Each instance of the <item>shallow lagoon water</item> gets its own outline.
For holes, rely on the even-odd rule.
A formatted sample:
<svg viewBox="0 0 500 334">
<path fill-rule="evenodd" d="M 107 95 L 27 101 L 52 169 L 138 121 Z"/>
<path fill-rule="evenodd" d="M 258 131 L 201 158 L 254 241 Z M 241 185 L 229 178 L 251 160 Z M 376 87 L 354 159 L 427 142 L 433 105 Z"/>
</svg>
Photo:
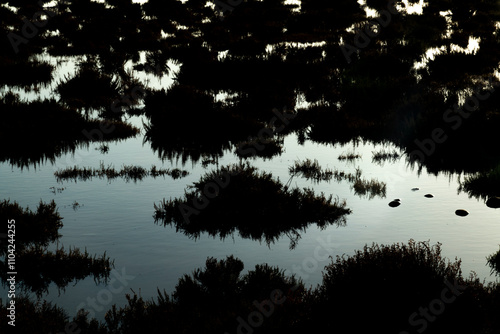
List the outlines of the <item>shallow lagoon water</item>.
<svg viewBox="0 0 500 334">
<path fill-rule="evenodd" d="M 45 203 L 54 198 L 64 222 L 59 245 L 86 248 L 92 255 L 105 253 L 115 261 L 115 270 L 130 276 L 123 283 L 107 286 L 103 284 L 96 285 L 90 277 L 59 293 L 55 287 L 44 298 L 65 308 L 71 317 L 83 306 L 99 319 L 103 319 L 105 313 L 114 302 L 119 306 L 126 304 L 125 293 L 135 292 L 148 299 L 156 296 L 158 289 L 172 292 L 179 278 L 204 265 L 207 257 L 224 258 L 232 254 L 244 262 L 246 271 L 261 263 L 279 267 L 302 278 L 306 284 L 314 286 L 322 281 L 322 268 L 331 261 L 325 258 L 325 248 L 330 249 L 330 256 L 352 255 L 355 251 L 375 242 L 380 244 L 405 243 L 410 239 L 442 243 L 443 255 L 452 260 L 456 257 L 461 258 L 464 277 L 474 270 L 481 280 L 494 281 L 485 258 L 498 250 L 498 236 L 500 232 L 500 210 L 489 209 L 484 203 L 457 191 L 458 185 L 457 176 L 441 175 L 428 175 L 424 169 L 421 174 L 407 166 L 403 158 L 395 163 L 387 162 L 380 166 L 372 163 L 372 152 L 382 149 L 391 150 L 395 147 L 360 143 L 345 145 L 323 145 L 306 141 L 304 145 L 298 145 L 296 135 L 286 136 L 283 155 L 270 159 L 251 159 L 251 164 L 274 175 L 285 183 L 289 178 L 288 169 L 296 160 L 317 159 L 322 167 L 352 172 L 359 166 L 365 179 L 375 178 L 387 184 L 387 198 L 369 198 L 355 195 L 347 182 L 321 182 L 317 184 L 300 178 L 293 178 L 291 186 L 306 187 L 347 200 L 347 205 L 354 212 L 347 216 L 347 225 L 339 227 L 333 225 L 323 230 L 318 229 L 314 224 L 306 230 L 295 249 L 290 250 L 288 237 L 283 237 L 269 248 L 266 244 L 238 237 L 222 240 L 203 234 L 196 241 L 176 232 L 174 227 L 154 225 L 154 204 L 165 198 L 181 197 L 186 186 L 199 179 L 200 175 L 214 168 L 213 164 L 204 169 L 200 163 L 161 161 L 139 134 L 136 138 L 109 144 L 109 153 L 103 154 L 96 149 L 100 144 L 94 144 L 58 158 L 53 165 L 48 163 L 22 170 L 3 163 L 0 167 L 0 187 L 3 197 L 35 209 L 41 198 Z M 160 168 L 178 168 L 190 171 L 187 177 L 175 180 L 169 177 L 149 178 L 135 183 L 117 179 L 110 181 L 103 179 L 57 182 L 53 174 L 56 170 L 70 166 L 98 167 L 101 161 L 118 169 L 123 165 L 137 165 L 149 169 L 153 164 Z M 234 152 L 227 152 L 217 161 L 220 166 L 239 162 Z M 338 155 L 349 152 L 358 153 L 362 157 L 353 161 L 338 161 Z M 396 198 L 402 199 L 398 208 L 390 208 L 387 203 Z M 466 209 L 470 214 L 466 217 L 455 216 L 456 209 Z M 52 193 L 50 187 L 65 188 L 60 192 Z M 91 306 L 88 298 L 95 298 L 96 304 Z M 139 125 L 142 121 L 136 117 L 132 122 Z M 434 198 L 423 197 L 428 193 L 434 194 Z M 421 190 L 412 191 L 415 186 Z M 74 208 L 75 201 L 80 205 Z"/>
</svg>

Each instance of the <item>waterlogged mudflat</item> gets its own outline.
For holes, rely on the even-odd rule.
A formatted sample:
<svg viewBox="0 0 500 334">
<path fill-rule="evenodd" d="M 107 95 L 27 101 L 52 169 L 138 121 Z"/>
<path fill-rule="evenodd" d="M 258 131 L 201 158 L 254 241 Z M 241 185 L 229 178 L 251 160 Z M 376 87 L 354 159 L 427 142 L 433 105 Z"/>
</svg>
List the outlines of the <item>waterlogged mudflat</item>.
<svg viewBox="0 0 500 334">
<path fill-rule="evenodd" d="M 488 208 L 483 201 L 471 199 L 464 193 L 457 194 L 458 184 L 456 177 L 426 175 L 425 171 L 420 175 L 406 167 L 405 161 L 386 162 L 381 166 L 372 163 L 372 152 L 395 148 L 370 145 L 323 145 L 307 142 L 303 145 L 298 145 L 296 136 L 290 135 L 284 141 L 286 151 L 279 157 L 270 160 L 254 159 L 251 164 L 263 171 L 270 172 L 284 183 L 290 178 L 288 170 L 297 160 L 317 159 L 322 167 L 354 173 L 357 168 L 362 169 L 364 176 L 387 183 L 386 198 L 361 196 L 356 195 L 348 182 L 313 182 L 300 178 L 293 178 L 291 186 L 310 187 L 317 193 L 323 192 L 346 200 L 348 206 L 352 211 L 345 226 L 328 226 L 323 231 L 313 224 L 305 230 L 293 251 L 289 247 L 290 239 L 285 236 L 270 245 L 243 238 L 236 234 L 223 240 L 203 232 L 196 240 L 176 231 L 173 227 L 154 224 L 154 204 L 165 198 L 182 197 L 186 186 L 198 181 L 200 176 L 215 167 L 203 168 L 202 164 L 162 162 L 153 151 L 138 138 L 109 145 L 109 151 L 104 154 L 97 150 L 98 144 L 76 151 L 74 155 L 63 155 L 53 164 L 46 164 L 21 170 L 5 163 L 0 166 L 0 187 L 5 196 L 34 209 L 42 198 L 46 202 L 54 199 L 63 218 L 61 245 L 85 248 L 92 254 L 105 254 L 115 261 L 115 269 L 133 277 L 107 304 L 104 295 L 100 295 L 102 303 L 90 306 L 89 296 L 97 296 L 104 286 L 95 284 L 92 278 L 85 279 L 59 296 L 56 288 L 52 288 L 45 298 L 61 304 L 72 316 L 83 301 L 101 320 L 111 303 L 125 304 L 124 293 L 134 291 L 146 298 L 156 296 L 156 287 L 171 292 L 182 275 L 204 265 L 207 256 L 222 258 L 232 253 L 245 263 L 245 271 L 264 261 L 301 277 L 307 285 L 315 285 L 321 282 L 321 270 L 330 261 L 323 258 L 325 254 L 337 255 L 352 254 L 366 244 L 404 242 L 410 239 L 441 242 L 444 256 L 462 258 L 464 274 L 474 270 L 481 279 L 494 280 L 485 258 L 498 250 L 499 220 L 500 211 Z M 102 162 L 119 167 L 125 165 L 138 165 L 147 169 L 153 165 L 165 169 L 178 168 L 189 171 L 189 175 L 175 180 L 168 176 L 156 178 L 146 177 L 140 182 L 128 182 L 124 179 L 57 182 L 53 172 L 73 165 L 98 168 Z M 220 166 L 239 162 L 233 152 L 227 152 L 219 161 Z M 361 157 L 352 161 L 338 160 L 339 155 L 355 151 Z M 469 212 L 468 217 L 458 217 L 454 212 L 461 207 Z M 402 204 L 395 209 L 386 204 L 398 197 Z M 65 189 L 54 193 L 50 187 Z M 432 192 L 433 198 L 423 196 Z M 135 124 L 140 125 L 139 119 L 134 119 Z"/>
<path fill-rule="evenodd" d="M 43 251 L 62 256 L 58 264 L 51 255 L 38 262 L 41 252 L 19 254 L 27 257 L 26 266 L 50 263 L 54 270 L 38 269 L 30 282 L 22 272 L 18 279 L 42 289 L 32 292 L 63 307 L 71 317 L 81 308 L 100 320 L 112 304 L 125 305 L 125 292 L 149 299 L 160 289 L 172 292 L 180 277 L 204 265 L 208 257 L 223 259 L 230 255 L 243 261 L 246 271 L 263 262 L 283 269 L 312 286 L 320 282 L 328 257 L 351 253 L 375 242 L 380 244 L 407 243 L 410 239 L 442 244 L 443 256 L 461 258 L 465 277 L 474 270 L 480 280 L 493 281 L 485 258 L 498 251 L 499 211 L 485 206 L 486 199 L 500 195 L 498 132 L 500 124 L 498 63 L 500 58 L 498 44 L 500 12 L 496 3 L 434 1 L 419 5 L 406 2 L 243 1 L 230 9 L 198 2 L 152 0 L 145 2 L 116 2 L 77 1 L 1 4 L 0 73 L 0 198 L 34 210 L 40 202 L 56 203 L 63 226 L 47 246 L 41 240 Z M 234 167 L 235 173 L 224 187 L 209 182 L 212 176 Z M 338 285 L 348 298 L 362 291 Z M 182 212 L 175 210 L 185 197 L 188 201 Z M 77 256 L 65 257 L 62 246 Z M 493 306 L 486 313 L 497 314 Z M 28 136 L 30 141 L 15 141 Z"/>
</svg>

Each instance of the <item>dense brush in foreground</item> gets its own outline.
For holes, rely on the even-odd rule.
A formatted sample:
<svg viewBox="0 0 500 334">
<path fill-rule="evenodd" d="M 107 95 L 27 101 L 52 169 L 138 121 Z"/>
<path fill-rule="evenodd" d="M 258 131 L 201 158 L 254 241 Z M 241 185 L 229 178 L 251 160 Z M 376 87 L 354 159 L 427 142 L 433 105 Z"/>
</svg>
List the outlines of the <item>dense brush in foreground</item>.
<svg viewBox="0 0 500 334">
<path fill-rule="evenodd" d="M 378 245 L 366 246 L 352 256 L 339 257 L 325 268 L 323 283 L 314 289 L 307 289 L 301 281 L 279 269 L 266 265 L 259 265 L 242 276 L 243 262 L 232 256 L 222 260 L 208 258 L 205 267 L 182 277 L 171 295 L 159 291 L 156 300 L 146 300 L 136 295 L 128 296 L 128 304 L 123 307 L 112 306 L 101 323 L 80 312 L 71 322 L 62 309 L 46 303 L 35 303 L 25 298 L 18 298 L 16 328 L 22 332 L 41 333 L 60 333 L 69 328 L 75 333 L 260 333 L 319 331 L 335 332 L 347 328 L 350 333 L 469 333 L 500 333 L 500 285 L 491 283 L 486 285 L 472 275 L 468 278 L 462 277 L 459 260 L 451 262 L 441 257 L 440 243 L 432 246 L 427 243 L 410 240 L 408 244 Z M 5 317 L 7 312 L 5 303 L 0 310 L 0 316 Z M 6 332 L 8 324 L 2 322 L 2 332 Z"/>
</svg>

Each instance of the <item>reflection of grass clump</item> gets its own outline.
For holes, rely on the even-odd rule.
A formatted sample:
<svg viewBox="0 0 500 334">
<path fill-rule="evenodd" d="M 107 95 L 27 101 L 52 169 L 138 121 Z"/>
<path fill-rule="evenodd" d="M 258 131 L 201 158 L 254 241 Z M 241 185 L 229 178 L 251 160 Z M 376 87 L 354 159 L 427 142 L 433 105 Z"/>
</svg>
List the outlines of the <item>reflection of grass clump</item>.
<svg viewBox="0 0 500 334">
<path fill-rule="evenodd" d="M 369 199 L 373 199 L 376 195 L 380 197 L 385 198 L 386 194 L 386 184 L 373 179 L 369 181 L 362 179 L 358 178 L 354 183 L 352 187 L 357 195 L 361 197 L 367 195 Z"/>
<path fill-rule="evenodd" d="M 115 179 L 119 177 L 124 178 L 127 183 L 131 180 L 135 182 L 140 181 L 149 176 L 154 178 L 167 175 L 171 176 L 174 179 L 182 178 L 188 175 L 187 171 L 176 169 L 171 170 L 169 169 L 159 169 L 153 165 L 149 171 L 144 168 L 139 166 L 125 165 L 121 170 L 117 170 L 109 164 L 106 168 L 101 160 L 99 168 L 85 168 L 87 167 L 80 168 L 76 166 L 72 168 L 69 167 L 55 172 L 54 174 L 58 182 L 62 182 L 64 180 L 72 180 L 76 182 L 78 180 L 85 181 L 96 177 L 100 179 L 106 178 L 109 180 Z"/>
<path fill-rule="evenodd" d="M 19 57 L 12 59 L 0 56 L 1 61 L 0 64 L 0 71 L 2 74 L 0 77 L 0 86 L 7 85 L 11 87 L 16 87 L 29 89 L 30 88 L 38 88 L 41 86 L 48 86 L 53 78 L 53 73 L 55 66 L 47 62 L 43 62 L 39 60 L 35 59 L 24 60 Z"/>
<path fill-rule="evenodd" d="M 89 109 L 91 108 L 98 109 L 111 106 L 112 98 L 119 96 L 119 87 L 118 82 L 109 75 L 104 74 L 97 69 L 94 64 L 88 64 L 84 63 L 76 74 L 72 77 L 66 77 L 64 82 L 59 83 L 56 91 L 61 97 L 62 102 L 72 108 L 81 109 Z"/>
<path fill-rule="evenodd" d="M 222 239 L 232 234 L 237 230 L 242 237 L 257 240 L 264 240 L 268 245 L 284 234 L 290 237 L 292 248 L 300 237 L 299 232 L 304 230 L 309 224 L 314 223 L 321 227 L 325 227 L 330 224 L 345 225 L 345 216 L 351 212 L 346 206 L 345 201 L 333 200 L 331 194 L 328 198 L 322 193 L 318 196 L 310 189 L 289 189 L 278 180 L 273 179 L 272 174 L 263 172 L 259 173 L 256 168 L 247 164 L 224 167 L 206 174 L 197 182 L 190 186 L 191 190 L 186 192 L 184 198 L 177 198 L 162 202 L 155 214 L 155 221 L 162 220 L 164 224 L 174 224 L 176 228 L 193 237 L 197 237 L 203 232 L 208 232 L 211 236 L 219 235 Z M 219 187 L 215 182 L 224 185 Z"/>
<path fill-rule="evenodd" d="M 310 180 L 310 179 L 316 182 L 323 181 L 330 181 L 333 177 L 337 182 L 346 181 L 350 182 L 356 195 L 363 196 L 368 195 L 369 199 L 379 196 L 383 198 L 386 196 L 386 184 L 373 179 L 368 181 L 361 179 L 362 171 L 357 167 L 354 174 L 336 170 L 331 170 L 329 169 L 323 170 L 316 159 L 313 161 L 307 158 L 304 162 L 296 161 L 293 167 L 289 167 L 289 173 L 291 177 L 287 183 L 289 185 L 294 176 L 298 175 Z"/>
<path fill-rule="evenodd" d="M 338 156 L 338 160 L 343 161 L 351 161 L 362 158 L 361 157 L 361 155 L 353 152 L 348 152 L 350 153 L 344 153 Z"/>
<path fill-rule="evenodd" d="M 264 142 L 257 138 L 254 138 L 249 140 L 241 142 L 237 145 L 235 152 L 237 156 L 241 158 L 260 157 L 265 159 L 269 157 L 269 159 L 282 153 L 283 151 L 283 139 L 270 139 Z"/>
<path fill-rule="evenodd" d="M 487 257 L 487 261 L 488 265 L 492 268 L 491 270 L 491 274 L 496 273 L 494 274 L 500 276 L 500 250 L 495 253 Z"/>
<path fill-rule="evenodd" d="M 373 154 L 372 158 L 372 162 L 381 165 L 386 161 L 393 163 L 397 161 L 401 158 L 401 156 L 398 152 L 394 151 L 391 151 L 381 150 L 377 152 L 372 152 Z"/>
<path fill-rule="evenodd" d="M 63 106 L 54 99 L 25 101 L 21 100 L 18 95 L 9 92 L 0 98 L 0 113 L 2 120 L 0 127 L 0 161 L 10 160 L 12 164 L 20 167 L 38 164 L 47 160 L 54 162 L 56 157 L 66 153 L 73 152 L 80 144 L 84 145 L 90 141 L 108 141 L 133 137 L 139 133 L 139 129 L 127 123 L 119 121 L 111 121 L 89 120 L 85 118 L 76 111 Z M 22 138 L 30 138 L 30 140 L 12 140 L 12 138 Z"/>
<path fill-rule="evenodd" d="M 464 191 L 468 193 L 470 197 L 474 197 L 481 198 L 485 199 L 491 196 L 497 196 L 500 192 L 500 165 L 495 168 L 487 172 L 483 172 L 468 176 L 465 177 L 463 182 L 460 183 L 459 191 Z"/>
<path fill-rule="evenodd" d="M 15 220 L 16 239 L 16 250 L 19 251 L 31 245 L 39 245 L 46 246 L 51 242 L 56 241 L 60 236 L 58 232 L 63 225 L 62 218 L 57 211 L 56 204 L 53 200 L 48 204 L 44 204 L 41 200 L 35 212 L 28 208 L 24 209 L 16 202 L 12 203 L 8 200 L 4 200 L 0 202 L 0 220 L 5 223 L 9 220 Z M 4 253 L 7 247 L 0 249 L 0 254 Z"/>
<path fill-rule="evenodd" d="M 304 162 L 296 161 L 293 167 L 289 167 L 289 173 L 292 178 L 297 175 L 301 175 L 308 180 L 312 180 L 316 182 L 323 181 L 329 181 L 333 176 L 337 176 L 339 174 L 327 168 L 324 172 L 316 159 L 313 161 L 307 158 Z"/>
<path fill-rule="evenodd" d="M 106 253 L 99 257 L 95 255 L 92 257 L 85 249 L 84 253 L 77 248 L 71 248 L 66 252 L 63 247 L 58 248 L 54 251 L 47 250 L 46 247 L 35 246 L 16 254 L 16 269 L 17 273 L 16 280 L 21 283 L 21 287 L 35 293 L 39 296 L 47 292 L 50 285 L 54 284 L 60 289 L 64 289 L 68 284 L 76 282 L 92 274 L 96 282 L 106 282 L 109 278 L 110 269 L 114 266 L 114 261 L 110 261 L 109 257 L 106 257 Z M 7 262 L 0 261 L 0 265 L 7 268 Z M 3 280 L 8 279 L 7 273 L 1 275 Z"/>
<path fill-rule="evenodd" d="M 83 252 L 76 248 L 70 249 L 66 253 L 63 247 L 57 247 L 55 251 L 48 251 L 49 244 L 58 240 L 60 236 L 58 230 L 63 226 L 61 217 L 57 211 L 55 202 L 51 201 L 48 205 L 41 201 L 35 212 L 20 207 L 16 202 L 10 203 L 7 199 L 0 203 L 0 219 L 4 222 L 15 220 L 15 232 L 15 268 L 17 272 L 16 281 L 23 288 L 35 293 L 39 296 L 43 293 L 48 291 L 49 286 L 53 283 L 59 288 L 64 289 L 69 283 L 92 275 L 96 281 L 107 281 L 113 262 L 108 259 L 105 254 L 100 257 L 89 255 L 87 251 Z M 6 242 L 0 249 L 0 255 L 6 255 L 0 264 L 3 268 L 7 268 L 8 262 L 7 250 L 10 243 Z M 0 276 L 4 283 L 8 277 L 7 271 L 1 271 Z"/>
</svg>

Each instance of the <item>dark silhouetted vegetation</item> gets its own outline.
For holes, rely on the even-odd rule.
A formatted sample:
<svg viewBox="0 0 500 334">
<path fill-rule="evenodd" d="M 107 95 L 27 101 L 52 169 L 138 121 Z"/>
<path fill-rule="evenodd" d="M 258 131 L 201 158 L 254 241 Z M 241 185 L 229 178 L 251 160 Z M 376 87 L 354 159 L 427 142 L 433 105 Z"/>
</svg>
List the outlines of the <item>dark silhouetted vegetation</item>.
<svg viewBox="0 0 500 334">
<path fill-rule="evenodd" d="M 113 263 L 105 253 L 101 256 L 91 256 L 86 250 L 82 252 L 77 248 L 71 248 L 66 252 L 63 247 L 56 246 L 55 252 L 48 248 L 60 238 L 59 229 L 63 227 L 62 218 L 58 213 L 54 200 L 45 205 L 41 200 L 35 212 L 28 208 L 24 209 L 16 202 L 12 203 L 8 200 L 3 200 L 0 204 L 0 219 L 5 222 L 14 220 L 15 230 L 14 240 L 15 250 L 16 285 L 25 292 L 33 292 L 39 297 L 48 291 L 49 286 L 53 284 L 63 290 L 68 284 L 76 282 L 88 276 L 93 276 L 96 282 L 107 282 Z M 3 268 L 7 268 L 8 260 L 8 254 L 7 250 L 10 243 L 6 241 L 0 248 L 0 255 L 4 256 L 0 264 Z M 7 271 L 1 271 L 0 276 L 3 285 L 7 284 Z"/>
<path fill-rule="evenodd" d="M 86 145 L 90 142 L 102 140 L 107 141 L 124 139 L 136 136 L 140 130 L 127 123 L 116 120 L 106 121 L 86 119 L 76 111 L 66 108 L 53 99 L 44 100 L 22 101 L 19 96 L 12 93 L 8 93 L 0 99 L 0 112 L 2 119 L 0 135 L 0 161 L 7 161 L 12 165 L 22 167 L 36 166 L 47 161 L 54 162 L 56 158 L 66 153 L 74 153 L 75 149 Z M 93 130 L 99 130 L 100 136 L 94 135 Z"/>
<path fill-rule="evenodd" d="M 322 193 L 317 195 L 310 189 L 289 188 L 273 178 L 271 173 L 261 172 L 248 164 L 221 167 L 202 176 L 198 182 L 193 183 L 183 198 L 164 200 L 160 203 L 155 213 L 155 222 L 175 226 L 177 230 L 191 237 L 197 238 L 205 232 L 212 236 L 218 236 L 225 238 L 238 231 L 240 236 L 266 242 L 269 245 L 277 240 L 280 236 L 285 235 L 290 238 L 290 247 L 294 248 L 305 228 L 311 224 L 315 224 L 322 228 L 332 224 L 345 225 L 345 217 L 352 211 L 346 207 L 345 201 L 334 200 L 331 195 L 327 197 Z"/>
<path fill-rule="evenodd" d="M 425 329 L 430 333 L 452 332 L 457 333 L 477 333 L 498 332 L 500 328 L 496 313 L 499 309 L 498 297 L 500 290 L 498 284 L 484 285 L 473 275 L 469 278 L 462 277 L 461 261 L 456 259 L 453 263 L 441 256 L 441 244 L 431 245 L 427 242 L 417 242 L 410 240 L 408 244 L 379 245 L 365 246 L 363 250 L 356 251 L 353 256 L 338 256 L 334 262 L 326 267 L 322 284 L 316 292 L 318 302 L 313 309 L 319 323 L 317 329 L 332 331 L 341 328 L 340 323 L 345 324 L 354 333 L 370 332 L 399 333 L 405 331 L 412 333 Z M 419 310 L 428 309 L 430 304 L 443 298 L 443 290 L 447 293 L 447 297 L 452 296 L 453 286 L 456 290 L 452 303 L 449 298 L 446 304 L 442 302 L 445 312 L 423 321 L 417 321 L 425 318 Z"/>
<path fill-rule="evenodd" d="M 323 171 L 317 160 L 306 159 L 304 162 L 296 161 L 293 167 L 289 167 L 289 173 L 291 177 L 287 183 L 287 187 L 290 184 L 294 176 L 301 176 L 309 180 L 312 180 L 316 182 L 325 181 L 330 181 L 333 177 L 337 182 L 346 181 L 351 182 L 351 187 L 356 195 L 361 196 L 361 197 L 367 195 L 371 199 L 377 196 L 385 198 L 386 194 L 386 184 L 373 179 L 368 181 L 361 178 L 362 172 L 358 167 L 354 174 L 336 170 L 326 169 Z"/>
<path fill-rule="evenodd" d="M 496 75 L 500 62 L 500 1 L 491 0 L 423 0 L 420 13 L 408 9 L 418 1 L 344 0 L 335 1 L 301 0 L 300 5 L 278 0 L 246 0 L 224 13 L 211 1 L 150 0 L 141 4 L 127 0 L 93 0 L 35 1 L 10 0 L 0 6 L 0 160 L 21 168 L 40 165 L 82 148 L 137 136 L 141 131 L 125 121 L 128 116 L 141 117 L 144 123 L 143 140 L 163 160 L 212 162 L 232 151 L 241 159 L 277 157 L 284 152 L 284 136 L 296 133 L 300 145 L 308 141 L 323 144 L 362 142 L 392 144 L 399 153 L 382 151 L 373 155 L 374 164 L 405 158 L 409 167 L 430 173 L 468 174 L 460 189 L 479 199 L 498 195 L 499 175 L 500 81 Z M 499 285 L 485 285 L 474 278 L 462 278 L 459 260 L 449 264 L 440 256 L 440 246 L 411 242 L 407 245 L 366 247 L 353 256 L 341 258 L 326 268 L 323 284 L 313 291 L 290 289 L 297 282 L 278 269 L 263 265 L 241 277 L 243 263 L 233 257 L 218 262 L 209 258 L 206 268 L 181 279 L 172 296 L 160 292 L 157 301 L 147 301 L 131 295 L 125 308 L 113 308 L 102 325 L 80 313 L 75 320 L 82 333 L 193 332 L 236 332 L 238 315 L 247 316 L 255 298 L 266 298 L 272 285 L 287 293 L 287 300 L 259 329 L 262 333 L 338 331 L 360 332 L 499 333 Z M 197 239 L 202 233 L 225 238 L 237 232 L 242 236 L 270 244 L 286 234 L 292 249 L 308 226 L 344 225 L 350 211 L 344 201 L 307 189 L 294 188 L 247 164 L 216 168 L 189 187 L 183 198 L 164 200 L 155 209 L 155 222 L 175 226 L 178 231 Z M 48 251 L 47 245 L 57 240 L 62 223 L 53 203 L 39 205 L 36 214 L 6 200 L 0 203 L 0 218 L 19 219 L 19 268 L 38 268 L 39 276 L 18 276 L 34 291 L 45 291 L 51 282 L 61 287 L 89 275 L 105 280 L 111 263 L 107 257 L 93 257 L 76 249 Z M 319 163 L 308 160 L 291 167 L 289 174 L 315 181 L 348 181 L 357 196 L 386 196 L 386 183 L 362 179 L 360 168 L 353 173 L 320 168 Z M 18 324 L 24 333 L 63 331 L 67 317 L 57 306 L 20 299 Z M 56 177 L 82 180 L 94 177 L 140 180 L 147 176 L 184 177 L 183 171 L 125 166 L 119 171 L 101 165 L 102 169 L 74 168 L 56 172 Z M 468 287 L 434 320 L 428 320 L 426 328 L 413 326 L 408 320 L 412 314 L 440 297 L 447 280 Z M 172 72 L 171 65 L 178 66 L 171 86 L 153 87 L 137 78 L 147 74 L 159 79 Z M 60 77 L 61 64 L 75 64 L 75 71 Z M 293 110 L 293 122 L 274 110 Z M 30 22 L 39 10 L 47 11 L 36 25 Z M 25 94 L 35 93 L 34 100 L 20 99 Z M 498 263 L 496 254 L 488 259 L 490 265 Z M 1 321 L 2 332 L 7 332 L 6 322 Z M 5 318 L 6 308 L 2 306 L 0 317 Z M 384 21 L 372 30 L 376 20 Z M 43 88 L 48 98 L 40 97 Z"/>
<path fill-rule="evenodd" d="M 56 241 L 60 237 L 59 230 L 63 227 L 62 218 L 57 211 L 56 204 L 53 200 L 47 204 L 40 201 L 36 210 L 33 211 L 28 208 L 23 208 L 16 202 L 10 202 L 10 200 L 2 200 L 0 203 L 0 219 L 5 222 L 12 219 L 16 221 L 15 225 L 16 237 L 15 235 L 16 246 L 16 250 L 22 252 L 23 250 L 32 246 L 47 246 L 51 243 Z M 7 247 L 2 247 L 1 254 L 5 254 Z"/>
<path fill-rule="evenodd" d="M 343 161 L 349 161 L 351 162 L 358 159 L 361 159 L 362 156 L 359 154 L 352 152 L 348 152 L 350 153 L 342 153 L 342 154 L 338 156 L 338 160 Z"/>
<path fill-rule="evenodd" d="M 487 262 L 488 264 L 491 268 L 491 274 L 496 274 L 494 275 L 500 276 L 500 250 L 495 253 L 487 257 Z"/>
<path fill-rule="evenodd" d="M 37 246 L 33 246 L 16 253 L 16 279 L 20 284 L 17 286 L 27 292 L 33 292 L 39 297 L 46 293 L 51 285 L 55 285 L 58 289 L 63 290 L 70 284 L 75 284 L 79 281 L 89 276 L 93 277 L 96 283 L 109 281 L 109 274 L 114 265 L 114 261 L 107 257 L 105 252 L 102 256 L 90 255 L 85 248 L 83 252 L 77 248 L 70 248 L 66 251 L 63 247 L 59 247 L 54 251 L 48 250 L 47 247 Z M 3 283 L 9 277 L 5 272 L 1 276 Z M 0 262 L 3 267 L 7 268 L 7 260 Z"/>
<path fill-rule="evenodd" d="M 45 302 L 34 303 L 25 298 L 17 298 L 18 312 L 16 326 L 24 332 L 29 329 L 34 333 L 60 332 L 68 325 L 82 333 L 207 333 L 234 333 L 254 330 L 260 333 L 319 331 L 336 331 L 347 328 L 353 332 L 416 333 L 425 327 L 425 333 L 500 333 L 498 313 L 500 309 L 500 286 L 496 283 L 484 284 L 472 275 L 468 279 L 462 276 L 459 259 L 451 262 L 442 257 L 440 245 L 410 240 L 408 244 L 379 245 L 375 244 L 349 256 L 339 257 L 326 266 L 322 284 L 308 290 L 302 282 L 281 269 L 263 263 L 243 274 L 243 262 L 232 256 L 219 260 L 208 258 L 205 266 L 181 277 L 172 294 L 158 290 L 157 298 L 146 300 L 136 294 L 127 295 L 127 304 L 123 306 L 113 305 L 102 323 L 90 318 L 82 310 L 71 320 L 60 307 Z M 7 307 L 2 303 L 0 315 L 5 316 Z M 2 330 L 7 328 L 6 322 L 1 322 Z"/>
<path fill-rule="evenodd" d="M 491 170 L 486 172 L 482 172 L 471 175 L 466 176 L 463 181 L 460 182 L 459 191 L 463 191 L 468 193 L 469 197 L 474 197 L 486 200 L 486 199 L 490 197 L 500 195 L 500 165 Z"/>
<path fill-rule="evenodd" d="M 155 166 L 153 166 L 148 170 L 140 166 L 124 165 L 121 170 L 117 170 L 111 165 L 105 166 L 103 161 L 100 161 L 100 167 L 96 168 L 76 167 L 78 166 L 70 167 L 56 171 L 54 174 L 58 183 L 67 180 L 72 180 L 77 182 L 77 180 L 84 181 L 90 180 L 93 178 L 97 178 L 101 179 L 105 178 L 110 181 L 117 178 L 122 178 L 127 182 L 132 181 L 136 182 L 142 180 L 146 177 L 153 177 L 153 178 L 169 176 L 175 179 L 181 178 L 186 176 L 190 173 L 176 168 L 172 170 L 168 169 L 159 169 Z"/>
<path fill-rule="evenodd" d="M 371 152 L 373 153 L 372 158 L 372 162 L 377 164 L 382 165 L 387 161 L 394 163 L 396 162 L 402 157 L 398 152 L 394 151 L 387 151 L 383 149 L 382 150 L 375 152 Z"/>
</svg>

